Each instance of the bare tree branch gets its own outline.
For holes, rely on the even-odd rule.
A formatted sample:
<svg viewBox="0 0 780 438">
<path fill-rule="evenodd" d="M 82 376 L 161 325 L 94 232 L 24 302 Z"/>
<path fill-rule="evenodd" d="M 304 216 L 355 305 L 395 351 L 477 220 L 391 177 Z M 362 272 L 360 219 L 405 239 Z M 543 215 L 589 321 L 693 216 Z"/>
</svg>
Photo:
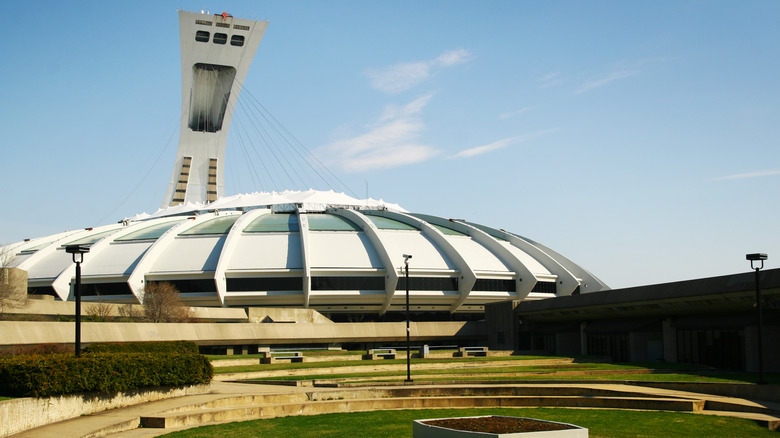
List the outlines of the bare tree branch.
<svg viewBox="0 0 780 438">
<path fill-rule="evenodd" d="M 144 289 L 144 296 L 143 300 L 145 317 L 152 322 L 184 322 L 188 321 L 192 318 L 191 309 L 183 305 L 177 289 L 173 284 L 165 282 L 155 283 L 148 283 Z"/>
</svg>

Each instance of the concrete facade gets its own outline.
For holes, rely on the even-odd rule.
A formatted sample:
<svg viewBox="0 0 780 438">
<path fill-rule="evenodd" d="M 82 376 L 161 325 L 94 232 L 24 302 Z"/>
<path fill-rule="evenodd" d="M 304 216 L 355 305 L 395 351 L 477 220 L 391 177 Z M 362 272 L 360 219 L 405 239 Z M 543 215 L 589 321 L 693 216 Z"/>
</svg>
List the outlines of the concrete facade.
<svg viewBox="0 0 780 438">
<path fill-rule="evenodd" d="M 593 293 L 532 302 L 491 304 L 486 314 L 489 331 L 511 333 L 512 345 L 503 344 L 490 337 L 490 348 L 508 348 L 562 355 L 598 355 L 609 356 L 616 361 L 649 362 L 684 362 L 752 372 L 758 371 L 758 331 L 754 272 Z M 762 290 L 764 371 L 780 372 L 780 288 L 780 269 L 761 271 L 760 284 Z"/>
<path fill-rule="evenodd" d="M 183 340 L 194 342 L 200 346 L 273 345 L 313 344 L 320 345 L 351 343 L 400 343 L 406 340 L 406 323 L 301 323 L 289 324 L 243 323 L 133 323 L 89 322 L 82 324 L 82 342 L 86 344 L 98 342 L 131 342 Z M 0 321 L 0 347 L 19 345 L 70 344 L 74 342 L 74 324 L 70 322 Z M 411 341 L 416 342 L 472 342 L 485 338 L 485 325 L 481 322 L 448 321 L 444 322 L 411 322 Z"/>
<path fill-rule="evenodd" d="M 4 300 L 1 304 L 9 310 L 23 304 L 27 297 L 27 272 L 23 270 L 15 268 L 6 268 L 4 267 L 0 269 L 0 300 Z"/>
</svg>

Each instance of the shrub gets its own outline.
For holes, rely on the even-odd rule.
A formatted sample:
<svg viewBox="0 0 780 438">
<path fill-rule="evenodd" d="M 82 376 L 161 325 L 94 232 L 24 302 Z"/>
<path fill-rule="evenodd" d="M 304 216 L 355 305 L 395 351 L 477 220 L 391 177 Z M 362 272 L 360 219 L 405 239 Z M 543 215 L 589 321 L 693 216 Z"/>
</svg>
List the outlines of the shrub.
<svg viewBox="0 0 780 438">
<path fill-rule="evenodd" d="M 206 357 L 196 354 L 154 353 L 94 353 L 78 357 L 60 354 L 9 357 L 0 359 L 0 395 L 21 397 L 30 396 L 42 397 L 66 394 L 94 392 L 101 393 L 111 393 L 143 388 L 167 386 L 178 386 L 210 383 L 214 371 Z"/>
<path fill-rule="evenodd" d="M 48 344 L 16 345 L 4 347 L 0 349 L 0 356 L 28 355 L 57 354 L 69 353 L 73 352 L 73 347 L 67 345 L 50 343 Z"/>
<path fill-rule="evenodd" d="M 97 353 L 168 353 L 191 354 L 198 354 L 199 350 L 195 343 L 187 341 L 162 341 L 160 342 L 140 342 L 118 343 L 98 343 L 92 344 L 84 348 L 83 352 L 88 354 Z"/>
<path fill-rule="evenodd" d="M 191 309 L 182 303 L 179 291 L 172 283 L 164 282 L 148 282 L 144 289 L 143 303 L 144 305 L 144 315 L 146 319 L 154 323 L 165 322 L 179 323 L 189 321 L 192 317 Z"/>
</svg>

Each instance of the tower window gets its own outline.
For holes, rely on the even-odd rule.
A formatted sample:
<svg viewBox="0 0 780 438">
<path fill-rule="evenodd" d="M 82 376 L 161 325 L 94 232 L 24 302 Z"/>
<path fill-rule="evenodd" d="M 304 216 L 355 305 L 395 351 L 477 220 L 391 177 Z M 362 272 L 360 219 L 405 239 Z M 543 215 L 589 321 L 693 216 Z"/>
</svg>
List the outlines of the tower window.
<svg viewBox="0 0 780 438">
<path fill-rule="evenodd" d="M 190 109 L 189 126 L 193 131 L 204 132 L 217 132 L 221 129 L 236 71 L 234 67 L 198 63 L 193 66 L 192 88 L 190 98 Z M 214 42 L 219 34 L 214 34 Z"/>
<path fill-rule="evenodd" d="M 227 34 L 221 33 L 215 33 L 214 35 L 213 42 L 216 44 L 222 44 L 222 45 L 226 44 L 227 40 Z"/>
<path fill-rule="evenodd" d="M 231 45 L 234 46 L 243 46 L 244 44 L 245 37 L 241 35 L 233 35 L 231 38 Z"/>
<path fill-rule="evenodd" d="M 210 33 L 206 31 L 197 31 L 196 33 L 195 40 L 198 42 L 208 42 L 210 37 Z"/>
</svg>

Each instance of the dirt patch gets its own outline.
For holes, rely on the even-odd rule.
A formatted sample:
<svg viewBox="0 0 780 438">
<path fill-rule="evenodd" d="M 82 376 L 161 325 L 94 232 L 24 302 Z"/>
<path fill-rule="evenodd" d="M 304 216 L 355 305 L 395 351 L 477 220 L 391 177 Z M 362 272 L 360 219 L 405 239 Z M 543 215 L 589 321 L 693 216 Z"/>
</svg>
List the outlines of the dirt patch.
<svg viewBox="0 0 780 438">
<path fill-rule="evenodd" d="M 423 421 L 424 424 L 457 430 L 499 434 L 506 433 L 529 432 L 559 430 L 572 429 L 572 426 L 532 419 L 512 417 L 490 416 L 484 417 L 458 418 Z"/>
</svg>

